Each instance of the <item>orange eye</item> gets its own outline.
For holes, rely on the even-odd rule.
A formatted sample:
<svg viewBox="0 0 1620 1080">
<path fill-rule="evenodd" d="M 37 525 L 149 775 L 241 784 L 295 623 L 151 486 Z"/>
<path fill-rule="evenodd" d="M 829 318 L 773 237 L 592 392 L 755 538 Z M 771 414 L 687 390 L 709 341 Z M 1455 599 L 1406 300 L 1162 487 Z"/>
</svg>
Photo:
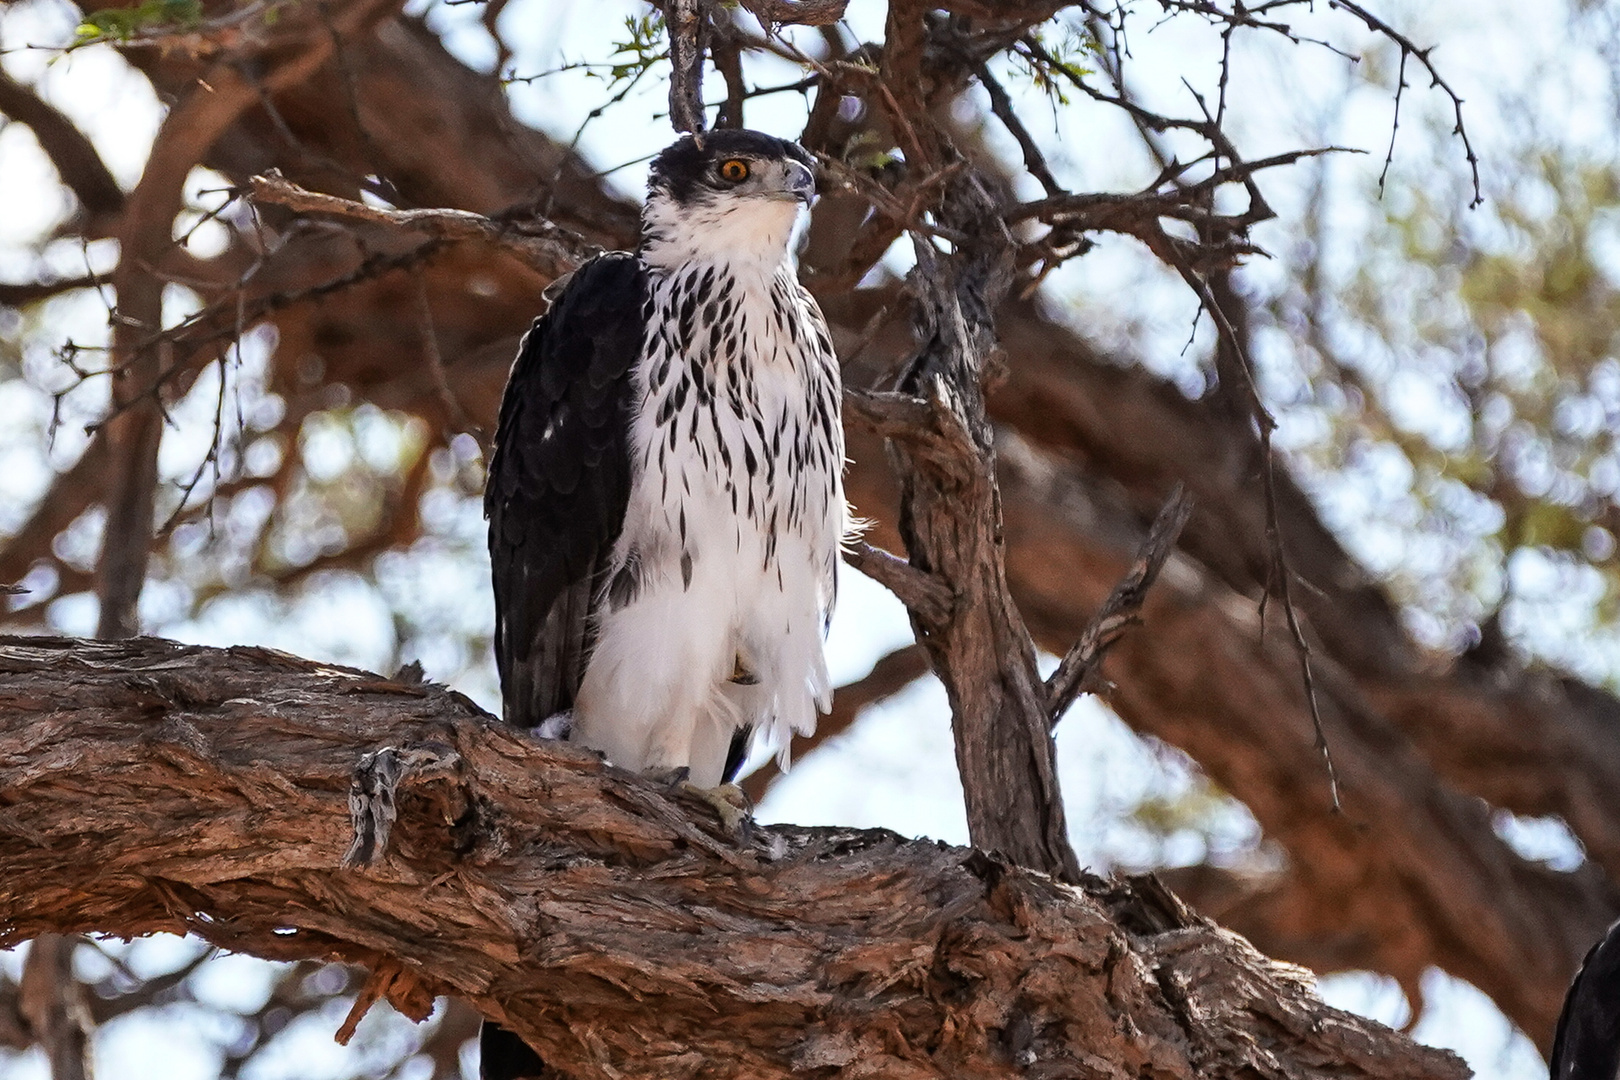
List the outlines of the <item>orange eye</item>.
<svg viewBox="0 0 1620 1080">
<path fill-rule="evenodd" d="M 728 159 L 719 166 L 719 173 L 722 178 L 730 182 L 739 183 L 747 179 L 751 173 L 748 164 L 740 159 Z"/>
</svg>

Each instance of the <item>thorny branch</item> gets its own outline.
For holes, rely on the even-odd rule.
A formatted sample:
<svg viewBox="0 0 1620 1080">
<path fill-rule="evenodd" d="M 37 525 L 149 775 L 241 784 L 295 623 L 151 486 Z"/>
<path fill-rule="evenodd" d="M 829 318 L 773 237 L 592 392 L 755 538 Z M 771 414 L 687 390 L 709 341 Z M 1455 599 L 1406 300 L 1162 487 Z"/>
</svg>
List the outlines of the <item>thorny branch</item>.
<svg viewBox="0 0 1620 1080">
<path fill-rule="evenodd" d="M 1209 313 L 1222 344 L 1230 349 L 1258 435 L 1265 512 L 1268 564 L 1266 587 L 1262 593 L 1259 608 L 1262 625 L 1271 596 L 1280 598 L 1300 668 L 1300 673 L 1316 745 L 1326 773 L 1332 810 L 1339 813 L 1341 804 L 1337 772 L 1326 735 L 1311 662 L 1311 648 L 1300 621 L 1292 593 L 1292 576 L 1281 531 L 1272 437 L 1277 423 L 1260 396 L 1248 347 L 1201 273 L 1184 262 L 1177 262 L 1176 269 L 1199 298 L 1202 311 Z"/>
<path fill-rule="evenodd" d="M 1330 7 L 1345 11 L 1361 21 L 1370 29 L 1395 43 L 1400 51 L 1400 72 L 1395 94 L 1395 104 L 1389 148 L 1379 182 L 1381 192 L 1394 150 L 1395 133 L 1398 128 L 1402 93 L 1406 87 L 1405 72 L 1408 57 L 1415 57 L 1430 75 L 1431 86 L 1441 89 L 1451 101 L 1455 122 L 1452 134 L 1461 139 L 1472 176 L 1473 198 L 1469 206 L 1477 207 L 1483 203 L 1478 159 L 1465 128 L 1462 110 L 1463 100 L 1439 72 L 1431 58 L 1435 47 L 1420 48 L 1405 36 L 1352 0 L 1330 0 Z"/>
</svg>

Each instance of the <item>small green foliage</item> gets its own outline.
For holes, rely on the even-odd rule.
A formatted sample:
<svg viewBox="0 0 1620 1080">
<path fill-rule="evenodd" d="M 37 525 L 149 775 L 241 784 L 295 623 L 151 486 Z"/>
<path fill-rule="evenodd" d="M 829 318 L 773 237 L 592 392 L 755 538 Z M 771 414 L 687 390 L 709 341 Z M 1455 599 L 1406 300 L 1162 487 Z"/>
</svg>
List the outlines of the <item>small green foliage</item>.
<svg viewBox="0 0 1620 1080">
<path fill-rule="evenodd" d="M 668 57 L 667 28 L 663 14 L 654 12 L 645 15 L 625 17 L 624 23 L 628 38 L 614 44 L 606 75 L 592 70 L 593 77 L 604 78 L 611 91 L 640 79 L 652 66 Z"/>
<path fill-rule="evenodd" d="M 861 130 L 846 145 L 843 157 L 845 162 L 852 167 L 869 172 L 876 172 L 897 160 L 886 143 L 876 132 L 869 130 Z"/>
<path fill-rule="evenodd" d="M 1059 21 L 1052 25 L 1062 32 L 1055 41 L 1049 32 L 1053 27 L 1035 27 L 1011 52 L 1016 71 L 1029 79 L 1034 86 L 1058 104 L 1067 105 L 1070 101 L 1064 89 L 1094 72 L 1082 62 L 1085 58 L 1098 56 L 1102 47 L 1089 29 L 1068 21 Z"/>
<path fill-rule="evenodd" d="M 105 40 L 127 41 L 137 34 L 159 28 L 172 28 L 191 29 L 200 24 L 202 17 L 201 0 L 144 0 L 136 7 L 103 9 L 89 13 L 75 31 L 77 37 L 82 42 Z"/>
</svg>

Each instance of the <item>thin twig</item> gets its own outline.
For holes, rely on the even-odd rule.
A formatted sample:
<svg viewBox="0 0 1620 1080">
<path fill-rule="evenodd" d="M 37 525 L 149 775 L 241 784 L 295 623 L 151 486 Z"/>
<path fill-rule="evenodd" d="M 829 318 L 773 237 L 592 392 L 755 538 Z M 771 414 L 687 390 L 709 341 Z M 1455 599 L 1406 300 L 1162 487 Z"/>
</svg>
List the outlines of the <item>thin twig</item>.
<svg viewBox="0 0 1620 1080">
<path fill-rule="evenodd" d="M 1285 616 L 1300 664 L 1303 687 L 1313 728 L 1316 749 L 1322 754 L 1329 784 L 1331 809 L 1336 813 L 1342 810 L 1338 780 L 1322 718 L 1311 665 L 1311 650 L 1298 617 L 1290 585 L 1291 575 L 1282 538 L 1275 484 L 1273 434 L 1277 423 L 1259 395 L 1251 359 L 1245 343 L 1214 296 L 1205 280 L 1184 262 L 1176 265 L 1178 272 L 1199 297 L 1215 324 L 1220 338 L 1231 351 L 1244 384 L 1244 389 L 1259 436 L 1262 459 L 1263 498 L 1265 507 L 1267 544 L 1270 557 L 1266 587 L 1260 603 L 1262 626 L 1267 603 L 1274 590 L 1283 603 Z"/>
<path fill-rule="evenodd" d="M 977 73 L 979 80 L 989 94 L 993 113 L 1013 136 L 1020 146 L 1026 168 L 1042 185 L 1049 197 L 1059 197 L 1066 191 L 1053 176 L 1043 155 L 1019 117 L 1005 90 L 994 77 L 987 64 L 979 64 Z"/>
<path fill-rule="evenodd" d="M 481 443 L 486 441 L 484 429 L 468 416 L 452 389 L 447 377 L 431 309 L 426 277 L 418 265 L 412 270 L 415 284 L 414 300 L 419 332 L 423 342 L 424 358 L 437 395 L 446 413 L 446 419 L 455 431 L 472 433 Z"/>
<path fill-rule="evenodd" d="M 1455 121 L 1452 133 L 1461 139 L 1472 174 L 1473 197 L 1469 208 L 1477 207 L 1483 203 L 1478 159 L 1465 128 L 1462 111 L 1463 100 L 1441 75 L 1431 59 L 1435 47 L 1420 48 L 1407 37 L 1382 20 L 1351 0 L 1330 0 L 1329 7 L 1345 11 L 1359 20 L 1370 29 L 1395 43 L 1401 50 L 1401 74 L 1403 85 L 1405 62 L 1408 55 L 1415 57 L 1428 72 L 1431 78 L 1431 88 L 1440 88 L 1451 99 Z M 1397 86 L 1395 126 L 1398 126 L 1401 87 Z M 1392 129 L 1391 148 L 1392 154 L 1394 134 Z"/>
</svg>

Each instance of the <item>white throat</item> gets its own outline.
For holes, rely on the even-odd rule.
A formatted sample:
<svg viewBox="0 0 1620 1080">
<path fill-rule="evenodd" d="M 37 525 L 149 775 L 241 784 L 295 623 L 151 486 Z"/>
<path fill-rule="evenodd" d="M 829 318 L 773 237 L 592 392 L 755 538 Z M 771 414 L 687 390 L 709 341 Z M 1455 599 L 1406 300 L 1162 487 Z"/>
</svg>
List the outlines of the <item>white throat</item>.
<svg viewBox="0 0 1620 1080">
<path fill-rule="evenodd" d="M 795 201 L 760 198 L 707 199 L 682 207 L 666 194 L 656 193 L 649 198 L 642 212 L 642 259 L 649 265 L 670 270 L 693 262 L 709 263 L 755 264 L 767 276 L 787 260 L 800 205 Z"/>
</svg>

